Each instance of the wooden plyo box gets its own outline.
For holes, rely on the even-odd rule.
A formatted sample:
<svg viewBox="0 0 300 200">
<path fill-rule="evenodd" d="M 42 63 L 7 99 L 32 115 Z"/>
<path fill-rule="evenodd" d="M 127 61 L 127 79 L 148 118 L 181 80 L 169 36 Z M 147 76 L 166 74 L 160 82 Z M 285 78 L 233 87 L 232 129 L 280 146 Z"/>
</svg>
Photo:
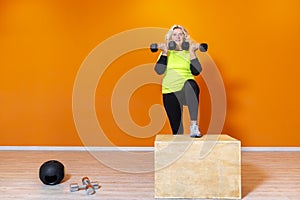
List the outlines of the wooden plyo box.
<svg viewBox="0 0 300 200">
<path fill-rule="evenodd" d="M 189 135 L 157 135 L 155 141 L 155 198 L 207 198 L 230 199 L 241 199 L 241 142 L 227 135 L 219 134 L 208 134 L 200 138 L 190 138 Z"/>
</svg>

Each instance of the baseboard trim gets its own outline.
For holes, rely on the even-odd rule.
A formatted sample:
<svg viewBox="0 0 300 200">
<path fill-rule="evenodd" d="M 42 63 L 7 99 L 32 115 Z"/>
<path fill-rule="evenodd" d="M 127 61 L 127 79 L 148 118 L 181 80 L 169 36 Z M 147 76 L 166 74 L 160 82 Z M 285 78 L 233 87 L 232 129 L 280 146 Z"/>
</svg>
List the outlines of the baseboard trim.
<svg viewBox="0 0 300 200">
<path fill-rule="evenodd" d="M 273 152 L 277 152 L 275 151 L 282 152 L 298 152 L 300 151 L 300 147 L 243 147 L 241 148 L 243 152 L 270 152 L 268 151 Z"/>
<path fill-rule="evenodd" d="M 73 146 L 0 146 L 0 151 L 154 151 L 154 147 L 95 147 Z M 243 152 L 300 152 L 300 147 L 242 147 L 241 150 Z"/>
<path fill-rule="evenodd" d="M 154 148 L 152 147 L 93 147 L 75 146 L 0 146 L 0 151 L 154 151 Z"/>
</svg>

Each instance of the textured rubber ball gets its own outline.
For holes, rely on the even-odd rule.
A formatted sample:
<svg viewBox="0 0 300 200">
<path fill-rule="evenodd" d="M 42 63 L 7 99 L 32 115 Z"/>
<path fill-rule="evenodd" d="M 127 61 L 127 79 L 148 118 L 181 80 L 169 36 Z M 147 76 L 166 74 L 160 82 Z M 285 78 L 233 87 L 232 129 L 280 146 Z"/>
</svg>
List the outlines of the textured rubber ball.
<svg viewBox="0 0 300 200">
<path fill-rule="evenodd" d="M 42 164 L 39 170 L 39 177 L 42 182 L 47 185 L 54 185 L 58 184 L 63 180 L 64 176 L 64 165 L 58 161 L 54 160 L 49 160 Z"/>
</svg>

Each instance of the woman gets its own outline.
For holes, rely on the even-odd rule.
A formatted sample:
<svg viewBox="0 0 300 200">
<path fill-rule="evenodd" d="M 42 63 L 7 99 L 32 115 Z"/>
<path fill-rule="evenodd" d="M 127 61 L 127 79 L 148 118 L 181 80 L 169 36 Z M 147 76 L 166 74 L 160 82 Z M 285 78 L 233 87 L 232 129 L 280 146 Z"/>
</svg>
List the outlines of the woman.
<svg viewBox="0 0 300 200">
<path fill-rule="evenodd" d="M 201 137 L 197 121 L 198 116 L 199 94 L 200 90 L 193 76 L 199 75 L 202 70 L 201 65 L 195 53 L 199 46 L 198 44 L 192 44 L 188 50 L 182 50 L 182 42 L 189 42 L 189 35 L 185 28 L 179 25 L 173 25 L 165 37 L 168 45 L 171 40 L 176 43 L 176 50 L 169 50 L 166 44 L 160 44 L 159 47 L 162 51 L 155 66 L 155 70 L 159 75 L 163 75 L 162 88 L 164 106 L 172 129 L 172 134 L 183 134 L 182 113 L 184 105 L 188 106 L 191 121 L 190 130 L 190 137 Z"/>
</svg>

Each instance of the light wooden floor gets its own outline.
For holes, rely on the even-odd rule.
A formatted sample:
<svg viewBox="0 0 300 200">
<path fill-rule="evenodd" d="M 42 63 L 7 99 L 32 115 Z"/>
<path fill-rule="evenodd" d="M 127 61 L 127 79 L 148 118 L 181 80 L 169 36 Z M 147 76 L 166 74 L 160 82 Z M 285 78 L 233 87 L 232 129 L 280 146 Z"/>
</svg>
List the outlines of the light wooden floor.
<svg viewBox="0 0 300 200">
<path fill-rule="evenodd" d="M 80 199 L 131 200 L 154 199 L 154 172 L 142 173 L 126 173 L 106 166 L 93 156 L 87 152 L 51 151 L 0 151 L 0 199 L 37 199 L 41 200 L 46 199 L 53 199 L 57 200 L 62 199 Z M 244 200 L 300 200 L 300 152 L 242 152 L 242 195 Z M 38 175 L 39 168 L 42 163 L 50 159 L 54 159 L 58 160 L 64 164 L 66 175 L 64 180 L 61 184 L 53 186 L 46 186 L 40 182 Z M 83 176 L 88 176 L 93 181 L 100 181 L 101 187 L 95 194 L 90 196 L 86 195 L 85 191 L 69 192 L 69 184 L 75 182 L 80 183 Z M 149 152 L 142 158 L 145 159 L 144 165 L 136 166 L 136 170 L 150 169 L 153 164 L 153 152 Z M 125 162 L 135 162 L 121 155 L 120 160 L 113 156 L 115 164 L 122 166 Z M 115 152 L 107 152 L 104 154 L 111 155 L 118 154 Z"/>
</svg>

